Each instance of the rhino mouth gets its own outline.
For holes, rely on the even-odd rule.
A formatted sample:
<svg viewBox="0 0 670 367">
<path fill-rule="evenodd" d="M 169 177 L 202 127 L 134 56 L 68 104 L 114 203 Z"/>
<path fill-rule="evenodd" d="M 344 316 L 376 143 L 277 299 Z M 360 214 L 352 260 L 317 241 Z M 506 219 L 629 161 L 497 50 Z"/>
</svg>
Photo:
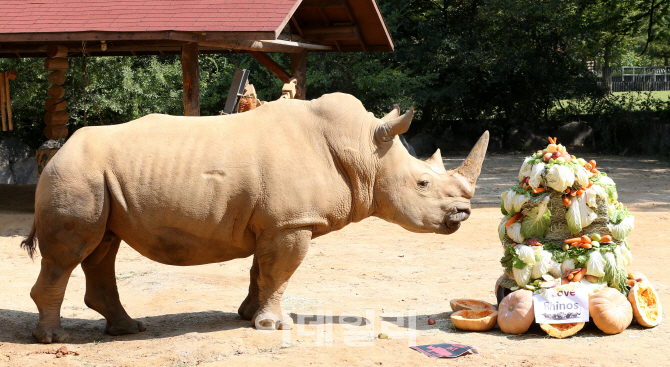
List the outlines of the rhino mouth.
<svg viewBox="0 0 670 367">
<path fill-rule="evenodd" d="M 470 214 L 470 209 L 467 208 L 463 209 L 457 209 L 457 211 L 448 215 L 444 223 L 445 230 L 446 234 L 451 234 L 457 231 L 460 227 L 461 223 L 469 218 Z"/>
</svg>

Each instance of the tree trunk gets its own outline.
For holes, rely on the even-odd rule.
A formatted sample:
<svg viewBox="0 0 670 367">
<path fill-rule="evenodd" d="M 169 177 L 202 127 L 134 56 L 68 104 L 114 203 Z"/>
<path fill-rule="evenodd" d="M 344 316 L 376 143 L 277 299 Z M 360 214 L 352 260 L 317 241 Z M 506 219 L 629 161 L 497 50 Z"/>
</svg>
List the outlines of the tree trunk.
<svg viewBox="0 0 670 367">
<path fill-rule="evenodd" d="M 602 68 L 602 76 L 603 86 L 609 94 L 612 92 L 612 72 L 610 64 L 610 50 L 611 46 L 605 46 L 605 52 L 603 57 L 604 61 L 604 64 Z"/>
</svg>

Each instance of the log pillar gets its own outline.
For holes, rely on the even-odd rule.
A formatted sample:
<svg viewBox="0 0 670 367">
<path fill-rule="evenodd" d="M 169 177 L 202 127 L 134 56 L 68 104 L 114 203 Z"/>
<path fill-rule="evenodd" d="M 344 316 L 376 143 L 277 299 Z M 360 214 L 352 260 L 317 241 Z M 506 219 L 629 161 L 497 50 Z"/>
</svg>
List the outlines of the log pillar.
<svg viewBox="0 0 670 367">
<path fill-rule="evenodd" d="M 50 98 L 46 100 L 45 105 L 46 112 L 44 121 L 46 125 L 44 132 L 48 139 L 65 139 L 68 135 L 68 130 L 67 125 L 69 117 L 69 113 L 65 110 L 67 106 L 67 102 L 63 100 L 64 90 L 62 86 L 67 78 L 64 72 L 68 70 L 67 47 L 58 45 L 49 45 L 46 50 L 47 56 L 44 63 L 45 70 L 51 72 L 47 79 L 51 86 L 49 93 Z"/>
<path fill-rule="evenodd" d="M 292 77 L 297 80 L 297 87 L 298 89 L 296 98 L 302 100 L 306 99 L 306 70 L 307 52 L 308 51 L 304 50 L 299 53 L 291 53 L 290 55 L 291 71 Z"/>
<path fill-rule="evenodd" d="M 195 43 L 183 43 L 181 49 L 181 59 L 183 78 L 183 96 L 184 112 L 185 116 L 200 116 L 199 85 L 199 60 L 198 62 L 199 49 L 198 44 L 194 42 Z"/>
</svg>

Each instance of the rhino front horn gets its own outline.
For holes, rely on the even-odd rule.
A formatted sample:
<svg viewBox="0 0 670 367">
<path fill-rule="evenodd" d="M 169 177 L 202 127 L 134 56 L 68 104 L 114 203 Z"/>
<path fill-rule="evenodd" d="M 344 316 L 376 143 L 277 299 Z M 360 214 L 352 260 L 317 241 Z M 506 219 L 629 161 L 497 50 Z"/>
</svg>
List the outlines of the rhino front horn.
<svg viewBox="0 0 670 367">
<path fill-rule="evenodd" d="M 409 111 L 403 115 L 396 118 L 391 119 L 378 126 L 375 131 L 375 138 L 378 144 L 382 144 L 389 141 L 393 140 L 396 135 L 405 133 L 408 130 L 414 115 L 414 107 L 411 107 Z M 393 110 L 389 115 L 393 114 L 395 112 Z"/>
<path fill-rule="evenodd" d="M 487 130 L 480 138 L 463 163 L 455 171 L 460 174 L 474 187 L 477 179 L 480 174 L 482 165 L 486 152 L 489 140 L 489 133 Z"/>
</svg>

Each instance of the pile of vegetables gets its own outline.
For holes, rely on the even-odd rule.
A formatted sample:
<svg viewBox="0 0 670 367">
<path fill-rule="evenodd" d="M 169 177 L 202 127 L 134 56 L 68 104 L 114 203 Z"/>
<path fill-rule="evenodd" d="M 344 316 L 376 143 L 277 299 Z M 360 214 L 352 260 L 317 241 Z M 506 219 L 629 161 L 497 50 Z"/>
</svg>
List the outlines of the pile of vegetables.
<svg viewBox="0 0 670 367">
<path fill-rule="evenodd" d="M 518 176 L 518 183 L 502 194 L 501 209 L 503 215 L 497 231 L 505 252 L 500 261 L 504 269 L 504 273 L 496 284 L 496 293 L 499 287 L 507 289 L 504 293 L 509 297 L 520 291 L 537 294 L 575 287 L 586 288 L 590 296 L 600 294 L 593 312 L 597 312 L 598 326 L 607 333 L 621 332 L 630 322 L 626 299 L 632 287 L 640 287 L 639 280 L 631 279 L 625 268 L 632 264 L 632 255 L 627 238 L 634 228 L 634 217 L 618 199 L 615 182 L 598 169 L 596 160 L 587 161 L 569 154 L 564 146 L 556 143 L 556 138 L 549 138 L 549 145 L 524 160 Z M 561 338 L 582 328 L 578 325 L 568 333 L 560 328 L 547 327 L 548 333 Z M 631 301 L 635 310 L 642 309 L 638 304 L 652 304 L 660 309 L 660 304 L 638 297 L 637 303 Z M 617 315 L 616 327 L 612 327 L 614 320 L 607 326 L 608 315 Z M 501 319 L 505 321 L 505 313 L 499 313 L 498 320 L 502 330 Z M 620 295 L 612 297 L 612 291 Z M 647 310 L 638 314 L 650 314 Z"/>
</svg>

